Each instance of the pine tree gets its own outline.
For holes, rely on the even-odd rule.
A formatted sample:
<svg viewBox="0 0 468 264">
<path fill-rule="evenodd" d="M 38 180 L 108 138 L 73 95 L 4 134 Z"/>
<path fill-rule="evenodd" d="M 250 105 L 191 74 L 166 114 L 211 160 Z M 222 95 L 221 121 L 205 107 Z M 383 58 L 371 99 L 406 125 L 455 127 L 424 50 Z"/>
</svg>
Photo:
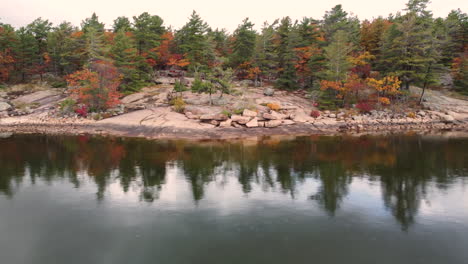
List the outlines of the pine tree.
<svg viewBox="0 0 468 264">
<path fill-rule="evenodd" d="M 121 91 L 125 93 L 137 91 L 146 84 L 145 82 L 139 78 L 140 74 L 136 66 L 137 58 L 137 50 L 134 41 L 128 36 L 126 32 L 122 28 L 116 35 L 114 39 L 114 43 L 110 51 L 114 60 L 114 64 L 123 76 L 122 82 L 120 85 Z"/>
<path fill-rule="evenodd" d="M 279 21 L 275 21 L 272 25 L 265 22 L 262 28 L 261 32 L 257 38 L 254 56 L 254 61 L 253 66 L 258 67 L 263 77 L 269 80 L 273 78 L 276 72 L 276 68 L 277 54 L 275 51 L 275 46 L 273 43 L 275 36 L 275 27 Z"/>
<path fill-rule="evenodd" d="M 140 79 L 145 82 L 149 81 L 157 64 L 157 49 L 161 43 L 162 37 L 166 30 L 163 24 L 163 19 L 156 15 L 151 15 L 145 11 L 137 17 L 133 17 L 134 23 L 133 33 L 136 42 L 136 46 L 138 54 L 138 58 L 136 58 L 136 63 Z"/>
<path fill-rule="evenodd" d="M 232 44 L 231 42 L 232 52 L 230 58 L 230 63 L 233 67 L 237 67 L 242 64 L 247 62 L 251 62 L 254 52 L 255 48 L 256 34 L 255 30 L 253 28 L 254 24 L 250 22 L 248 18 L 245 18 L 235 31 L 232 37 L 233 39 Z"/>
<path fill-rule="evenodd" d="M 179 30 L 175 33 L 175 41 L 177 45 L 177 53 L 182 54 L 186 54 L 186 56 L 191 63 L 189 68 L 193 71 L 198 71 L 201 66 L 201 70 L 208 70 L 209 63 L 214 59 L 213 52 L 213 46 L 209 42 L 208 35 L 209 27 L 207 23 L 203 21 L 199 15 L 194 10 L 188 22 Z"/>
<path fill-rule="evenodd" d="M 298 38 L 293 29 L 290 17 L 284 17 L 281 21 L 276 31 L 275 41 L 276 45 L 276 52 L 278 56 L 277 65 L 277 75 L 278 77 L 275 84 L 276 87 L 282 89 L 292 90 L 297 88 L 297 78 L 295 66 L 295 54 L 294 49 L 297 43 L 295 42 Z"/>
<path fill-rule="evenodd" d="M 324 39 L 323 34 L 318 25 L 318 21 L 308 18 L 304 18 L 296 27 L 297 34 L 299 38 L 298 43 L 295 49 L 297 58 L 296 59 L 296 65 L 295 65 L 299 79 L 299 83 L 302 88 L 309 88 L 314 86 L 314 84 L 318 84 L 318 79 L 322 78 L 322 73 L 324 66 L 324 62 L 325 58 L 323 54 Z"/>
<path fill-rule="evenodd" d="M 128 32 L 132 30 L 132 28 L 130 20 L 128 18 L 124 16 L 121 16 L 114 20 L 113 28 L 113 32 L 116 33 L 122 30 L 125 32 Z"/>
<path fill-rule="evenodd" d="M 81 60 L 80 54 L 75 51 L 79 49 L 81 42 L 72 36 L 78 30 L 68 22 L 64 22 L 59 25 L 48 35 L 47 44 L 48 51 L 51 56 L 52 60 L 53 68 L 55 74 L 61 76 L 69 74 L 77 70 L 83 66 L 83 62 Z"/>
<path fill-rule="evenodd" d="M 332 37 L 332 41 L 325 49 L 325 56 L 327 60 L 327 68 L 326 75 L 328 80 L 334 81 L 338 81 L 342 80 L 346 78 L 347 73 L 351 66 L 350 62 L 348 61 L 348 57 L 353 49 L 353 47 L 349 40 L 349 37 L 347 33 L 339 29 Z"/>
<path fill-rule="evenodd" d="M 81 22 L 81 28 L 84 33 L 87 33 L 91 28 L 95 31 L 100 33 L 104 33 L 105 24 L 100 22 L 98 17 L 95 12 L 94 12 L 90 18 L 87 18 Z"/>
<path fill-rule="evenodd" d="M 49 55 L 47 52 L 47 37 L 52 28 L 52 24 L 48 20 L 44 20 L 41 18 L 36 18 L 32 23 L 28 24 L 26 28 L 30 34 L 34 37 L 35 41 L 34 43 L 35 47 L 35 53 L 31 59 L 32 63 L 30 70 L 31 74 L 39 74 L 42 81 L 43 74 L 47 69 L 48 65 L 50 62 Z"/>
<path fill-rule="evenodd" d="M 326 12 L 324 16 L 322 26 L 323 24 L 323 29 L 325 33 L 325 37 L 329 42 L 338 30 L 347 31 L 350 41 L 355 45 L 357 45 L 359 41 L 359 27 L 360 23 L 357 17 L 348 17 L 348 13 L 342 9 L 342 5 L 338 4 L 329 11 Z"/>
<path fill-rule="evenodd" d="M 25 82 L 34 66 L 36 61 L 35 59 L 38 53 L 37 44 L 36 46 L 36 41 L 32 33 L 24 27 L 21 27 L 16 33 L 18 37 L 19 42 L 17 48 L 17 63 L 16 70 L 22 82 Z"/>
<path fill-rule="evenodd" d="M 425 10 L 428 0 L 412 0 L 407 4 L 409 12 L 402 17 L 395 18 L 395 25 L 391 26 L 385 35 L 381 51 L 380 65 L 379 67 L 384 73 L 398 76 L 402 81 L 403 86 L 408 90 L 411 83 L 421 83 L 425 77 L 428 65 L 434 63 L 436 59 L 429 50 L 431 48 L 432 30 L 432 16 L 429 12 Z"/>
</svg>

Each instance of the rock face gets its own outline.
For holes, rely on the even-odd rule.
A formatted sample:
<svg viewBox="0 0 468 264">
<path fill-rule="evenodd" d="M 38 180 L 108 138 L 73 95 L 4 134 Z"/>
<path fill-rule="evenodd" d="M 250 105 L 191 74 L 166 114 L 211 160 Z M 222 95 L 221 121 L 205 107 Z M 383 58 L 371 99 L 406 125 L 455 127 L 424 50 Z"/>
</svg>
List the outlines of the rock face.
<svg viewBox="0 0 468 264">
<path fill-rule="evenodd" d="M 242 115 L 248 117 L 255 117 L 257 116 L 257 112 L 246 109 L 245 108 Z"/>
<path fill-rule="evenodd" d="M 5 111 L 7 111 L 11 109 L 11 105 L 5 102 L 0 102 L 0 112 Z"/>
<path fill-rule="evenodd" d="M 265 96 L 273 96 L 274 94 L 274 89 L 272 88 L 265 88 L 263 93 L 264 93 Z"/>
<path fill-rule="evenodd" d="M 269 112 L 271 113 L 265 113 L 263 114 L 263 118 L 270 120 L 281 120 L 286 118 L 286 116 L 277 112 L 273 111 Z"/>
<path fill-rule="evenodd" d="M 250 128 L 254 127 L 258 127 L 259 126 L 258 122 L 258 119 L 256 117 L 254 118 L 245 125 Z"/>
<path fill-rule="evenodd" d="M 135 102 L 140 100 L 146 97 L 146 94 L 144 93 L 136 93 L 127 96 L 121 99 L 121 101 L 123 104 L 127 104 Z"/>
<path fill-rule="evenodd" d="M 296 111 L 291 117 L 294 122 L 301 123 L 305 123 L 309 121 L 310 121 L 314 120 L 303 111 Z"/>
<path fill-rule="evenodd" d="M 455 118 L 453 116 L 449 115 L 443 115 L 442 117 L 443 121 L 447 123 L 451 123 L 455 122 Z"/>
<path fill-rule="evenodd" d="M 272 128 L 280 126 L 282 123 L 282 121 L 280 120 L 272 120 L 265 122 L 265 127 Z"/>
<path fill-rule="evenodd" d="M 251 119 L 251 117 L 245 116 L 236 115 L 232 115 L 231 117 L 232 121 L 237 123 L 240 124 L 247 124 Z"/>
<path fill-rule="evenodd" d="M 228 119 L 228 117 L 226 115 L 222 114 L 207 114 L 200 116 L 200 120 L 205 121 L 209 120 L 224 121 Z"/>
<path fill-rule="evenodd" d="M 36 103 L 38 104 L 45 104 L 50 102 L 48 101 L 53 101 L 59 94 L 58 92 L 51 90 L 48 90 L 44 91 L 40 91 L 30 94 L 19 97 L 14 100 L 12 100 L 13 105 L 30 104 Z"/>
<path fill-rule="evenodd" d="M 220 127 L 231 127 L 232 125 L 232 119 L 227 119 L 229 120 L 224 121 L 219 124 Z"/>
</svg>

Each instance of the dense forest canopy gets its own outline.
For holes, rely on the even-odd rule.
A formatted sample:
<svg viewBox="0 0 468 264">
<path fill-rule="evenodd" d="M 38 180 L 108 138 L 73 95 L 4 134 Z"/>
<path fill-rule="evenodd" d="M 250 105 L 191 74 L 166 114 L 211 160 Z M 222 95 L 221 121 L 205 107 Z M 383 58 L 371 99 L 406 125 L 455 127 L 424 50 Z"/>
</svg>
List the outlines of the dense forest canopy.
<svg viewBox="0 0 468 264">
<path fill-rule="evenodd" d="M 422 86 L 446 86 L 463 93 L 468 93 L 468 15 L 459 9 L 451 11 L 446 18 L 435 18 L 427 7 L 429 0 L 409 0 L 406 9 L 394 15 L 362 21 L 346 12 L 341 5 L 336 5 L 320 19 L 304 17 L 300 22 L 284 17 L 263 25 L 260 31 L 256 31 L 252 22 L 246 17 L 234 32 L 211 28 L 195 10 L 181 29 L 168 28 L 161 17 L 146 12 L 132 18 L 118 16 L 111 27 L 107 29 L 96 14 L 83 20 L 79 27 L 67 22 L 54 25 L 44 18 L 37 18 L 25 27 L 15 28 L 8 24 L 0 22 L 0 85 L 42 79 L 51 76 L 64 80 L 71 75 L 77 78 L 103 73 L 118 73 L 120 80 L 117 88 L 120 92 L 131 93 L 151 83 L 157 71 L 173 69 L 181 70 L 190 74 L 207 74 L 221 70 L 232 69 L 236 78 L 240 80 L 250 80 L 258 84 L 270 82 L 280 89 L 310 89 L 329 88 L 345 98 L 347 90 L 352 90 L 363 80 L 373 79 L 368 84 L 384 91 L 397 85 L 404 89 L 411 85 Z M 63 81 L 53 85 L 65 85 Z"/>
</svg>

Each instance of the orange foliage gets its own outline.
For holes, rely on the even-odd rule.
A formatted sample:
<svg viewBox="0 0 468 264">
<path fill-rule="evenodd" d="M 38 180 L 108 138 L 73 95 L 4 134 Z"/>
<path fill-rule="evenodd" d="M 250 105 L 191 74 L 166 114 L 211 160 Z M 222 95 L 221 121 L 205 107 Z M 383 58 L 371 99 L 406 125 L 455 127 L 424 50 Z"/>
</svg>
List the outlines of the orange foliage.
<svg viewBox="0 0 468 264">
<path fill-rule="evenodd" d="M 401 81 L 395 76 L 387 76 L 379 80 L 372 78 L 368 78 L 366 81 L 369 86 L 375 89 L 375 90 L 384 94 L 393 95 L 400 93 Z"/>
<path fill-rule="evenodd" d="M 330 89 L 335 90 L 337 93 L 337 98 L 343 99 L 347 96 L 346 95 L 352 92 L 356 92 L 365 88 L 366 88 L 366 86 L 363 82 L 356 74 L 352 73 L 350 73 L 345 81 L 332 81 L 322 80 L 321 83 L 321 90 L 325 90 Z"/>
<path fill-rule="evenodd" d="M 281 106 L 279 104 L 275 103 L 269 103 L 268 102 L 267 107 L 274 111 L 277 111 L 281 109 Z"/>
<path fill-rule="evenodd" d="M 4 51 L 0 51 L 0 81 L 4 81 L 8 80 L 10 73 L 13 69 L 13 65 L 15 61 L 14 57 L 13 57 L 10 49 L 5 49 Z"/>
<path fill-rule="evenodd" d="M 190 65 L 190 61 L 184 56 L 186 55 L 176 54 L 172 53 L 171 50 L 174 45 L 174 36 L 172 32 L 168 31 L 162 35 L 162 39 L 160 46 L 151 50 L 157 53 L 158 62 L 154 61 L 151 61 L 152 66 L 157 64 L 161 67 L 168 66 L 172 66 L 185 67 Z"/>
<path fill-rule="evenodd" d="M 72 94 L 77 98 L 78 103 L 86 105 L 90 110 L 104 110 L 115 106 L 121 102 L 118 99 L 120 96 L 117 89 L 120 84 L 121 76 L 118 72 L 116 67 L 114 67 L 111 63 L 103 61 L 98 61 L 90 66 L 88 69 L 81 70 L 67 76 L 66 79 L 70 87 L 72 87 Z"/>
</svg>

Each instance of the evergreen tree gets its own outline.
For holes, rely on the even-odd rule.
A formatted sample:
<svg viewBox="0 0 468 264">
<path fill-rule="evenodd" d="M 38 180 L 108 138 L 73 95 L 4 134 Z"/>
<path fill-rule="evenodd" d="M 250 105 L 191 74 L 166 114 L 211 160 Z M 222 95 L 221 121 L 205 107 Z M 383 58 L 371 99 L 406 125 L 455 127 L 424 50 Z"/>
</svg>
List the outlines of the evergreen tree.
<svg viewBox="0 0 468 264">
<path fill-rule="evenodd" d="M 32 70 L 35 64 L 38 51 L 36 43 L 36 40 L 31 32 L 25 27 L 21 27 L 16 33 L 18 37 L 19 42 L 17 48 L 17 65 L 16 70 L 22 82 L 26 81 Z"/>
<path fill-rule="evenodd" d="M 245 18 L 235 31 L 233 35 L 233 40 L 231 45 L 232 49 L 231 57 L 230 62 L 233 67 L 236 67 L 244 63 L 251 61 L 254 53 L 255 48 L 256 34 L 255 30 L 253 28 L 254 24 L 250 22 L 248 18 Z"/>
<path fill-rule="evenodd" d="M 81 28 L 84 33 L 87 33 L 91 28 L 95 30 L 94 31 L 101 33 L 103 33 L 105 28 L 105 24 L 100 22 L 98 17 L 95 12 L 94 12 L 90 18 L 87 18 L 81 22 Z"/>
<path fill-rule="evenodd" d="M 293 28 L 290 17 L 284 17 L 281 21 L 276 31 L 275 41 L 276 45 L 275 49 L 278 57 L 277 60 L 277 79 L 275 85 L 278 88 L 292 90 L 297 88 L 297 79 L 295 65 L 295 54 L 294 49 L 296 45 L 295 40 L 297 40 L 297 36 L 294 33 Z"/>
<path fill-rule="evenodd" d="M 113 32 L 116 33 L 122 30 L 125 32 L 128 32 L 132 30 L 131 22 L 130 21 L 127 17 L 123 16 L 121 16 L 114 20 L 113 28 Z"/>
<path fill-rule="evenodd" d="M 136 60 L 138 72 L 141 80 L 145 82 L 149 81 L 157 64 L 158 57 L 157 56 L 157 49 L 160 45 L 162 40 L 162 36 L 166 31 L 165 26 L 164 28 L 162 18 L 156 15 L 151 15 L 145 12 L 137 17 L 133 17 L 134 23 L 133 34 L 134 34 L 138 56 Z"/>
<path fill-rule="evenodd" d="M 42 18 L 38 18 L 32 22 L 33 23 L 28 24 L 26 28 L 30 34 L 34 37 L 35 41 L 34 43 L 35 47 L 35 53 L 31 59 L 32 63 L 30 70 L 31 74 L 39 74 L 41 79 L 43 74 L 46 70 L 50 61 L 49 56 L 47 52 L 47 37 L 52 28 L 52 24 L 47 20 L 43 20 Z"/>
<path fill-rule="evenodd" d="M 331 10 L 326 12 L 323 18 L 323 24 L 322 22 L 323 29 L 325 33 L 325 38 L 330 41 L 337 31 L 341 30 L 347 32 L 349 36 L 350 41 L 354 44 L 358 44 L 359 40 L 359 27 L 360 23 L 357 17 L 348 17 L 348 13 L 342 9 L 342 5 L 339 4 L 332 8 Z"/>
<path fill-rule="evenodd" d="M 434 64 L 436 58 L 429 54 L 435 54 L 430 52 L 432 35 L 432 15 L 424 9 L 429 0 L 411 0 L 408 4 L 408 13 L 402 17 L 395 20 L 396 24 L 389 28 L 385 36 L 381 51 L 380 65 L 379 67 L 383 72 L 400 77 L 403 86 L 408 90 L 411 83 L 419 83 L 423 80 L 429 64 Z"/>
<path fill-rule="evenodd" d="M 59 25 L 48 35 L 47 44 L 48 50 L 50 54 L 52 59 L 53 67 L 55 74 L 60 76 L 72 73 L 82 67 L 82 62 L 80 56 L 80 54 L 76 52 L 79 48 L 80 41 L 79 41 L 71 36 L 78 30 L 68 22 L 64 22 Z"/>
<path fill-rule="evenodd" d="M 275 36 L 275 27 L 278 22 L 276 20 L 273 24 L 269 25 L 266 21 L 262 28 L 261 33 L 258 37 L 256 43 L 254 58 L 254 66 L 259 67 L 262 76 L 266 77 L 267 79 L 271 79 L 274 77 L 276 70 L 276 65 L 277 55 L 275 51 L 275 46 L 273 43 Z"/>
<path fill-rule="evenodd" d="M 304 18 L 296 27 L 297 34 L 299 39 L 296 49 L 295 48 L 297 59 L 296 66 L 297 73 L 299 77 L 299 83 L 302 88 L 309 88 L 314 86 L 314 84 L 318 84 L 318 79 L 322 78 L 325 58 L 323 52 L 323 47 L 325 43 L 323 33 L 318 25 L 318 21 L 308 18 Z"/>
<path fill-rule="evenodd" d="M 162 38 L 160 37 L 167 31 L 163 25 L 163 19 L 156 15 L 151 15 L 145 11 L 137 17 L 133 17 L 134 23 L 133 21 L 134 27 L 133 32 L 135 36 L 136 43 L 139 55 L 151 52 L 151 50 L 159 46 L 161 42 Z"/>
<path fill-rule="evenodd" d="M 140 74 L 136 66 L 137 58 L 137 50 L 134 42 L 126 33 L 123 29 L 116 33 L 114 40 L 114 44 L 110 50 L 114 60 L 114 64 L 123 76 L 123 78 L 120 87 L 124 93 L 133 92 L 138 90 L 145 85 L 145 82 L 139 78 Z"/>
<path fill-rule="evenodd" d="M 93 27 L 89 27 L 84 35 L 86 42 L 82 55 L 84 56 L 85 60 L 85 64 L 89 65 L 94 62 L 105 59 L 106 49 L 104 39 L 104 35 Z"/>
<path fill-rule="evenodd" d="M 175 41 L 177 45 L 177 53 L 186 55 L 191 64 L 190 64 L 189 68 L 193 71 L 200 67 L 204 70 L 208 70 L 208 63 L 214 59 L 212 47 L 209 42 L 208 35 L 209 27 L 207 23 L 203 21 L 199 15 L 194 10 L 188 22 L 179 30 L 175 33 Z"/>
<path fill-rule="evenodd" d="M 349 40 L 349 37 L 347 33 L 339 29 L 332 37 L 332 41 L 325 49 L 325 56 L 327 60 L 327 68 L 326 75 L 328 80 L 337 81 L 342 80 L 346 78 L 347 73 L 351 66 L 350 62 L 348 61 L 348 57 L 352 51 L 353 47 Z"/>
</svg>

